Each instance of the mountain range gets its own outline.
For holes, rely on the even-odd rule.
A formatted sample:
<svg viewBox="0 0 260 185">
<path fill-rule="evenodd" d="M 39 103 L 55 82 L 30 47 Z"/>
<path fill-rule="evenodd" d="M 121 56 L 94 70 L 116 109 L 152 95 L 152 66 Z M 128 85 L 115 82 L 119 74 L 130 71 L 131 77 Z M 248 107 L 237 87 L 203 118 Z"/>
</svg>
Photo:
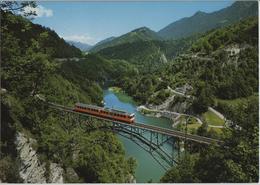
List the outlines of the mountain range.
<svg viewBox="0 0 260 185">
<path fill-rule="evenodd" d="M 92 52 L 98 51 L 105 48 L 126 43 L 131 43 L 137 41 L 143 41 L 156 40 L 160 40 L 162 39 L 157 33 L 146 27 L 142 27 L 137 29 L 136 29 L 121 36 L 117 37 L 111 37 L 100 42 L 91 49 Z"/>
<path fill-rule="evenodd" d="M 99 51 L 105 48 L 123 44 L 126 43 L 131 43 L 137 41 L 163 40 L 174 40 L 191 36 L 195 34 L 199 34 L 204 33 L 210 30 L 215 28 L 224 27 L 250 16 L 258 16 L 258 6 L 257 1 L 236 1 L 230 6 L 226 8 L 211 13 L 207 13 L 200 11 L 196 12 L 193 16 L 184 18 L 174 22 L 156 32 L 146 27 L 142 27 L 129 32 L 121 36 L 117 37 L 111 37 L 100 42 L 94 46 L 90 51 L 95 52 Z"/>
<path fill-rule="evenodd" d="M 159 31 L 158 34 L 165 39 L 176 39 L 186 37 L 191 35 L 195 33 L 202 33 L 214 28 L 223 27 L 229 25 L 242 19 L 251 16 L 257 16 L 258 8 L 257 1 L 237 1 L 230 6 L 226 8 L 211 13 L 207 13 L 199 11 L 192 16 L 191 17 L 183 18 L 177 21 L 170 24 L 164 28 Z"/>
</svg>

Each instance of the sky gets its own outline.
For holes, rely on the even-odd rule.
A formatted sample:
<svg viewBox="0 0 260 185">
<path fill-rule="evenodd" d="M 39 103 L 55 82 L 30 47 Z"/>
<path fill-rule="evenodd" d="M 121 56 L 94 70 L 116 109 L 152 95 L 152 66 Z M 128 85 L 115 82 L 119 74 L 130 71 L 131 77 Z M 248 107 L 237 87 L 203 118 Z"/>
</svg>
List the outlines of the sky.
<svg viewBox="0 0 260 185">
<path fill-rule="evenodd" d="M 145 26 L 155 31 L 158 31 L 169 24 L 182 18 L 191 16 L 198 11 L 208 12 L 207 13 L 216 11 L 231 5 L 234 1 L 185 1 L 145 2 L 128 2 L 86 2 L 79 1 L 74 2 L 68 1 L 69 2 L 63 1 L 49 2 L 38 2 L 38 6 L 36 9 L 37 17 L 33 18 L 33 22 L 50 28 L 56 31 L 57 34 L 67 40 L 78 41 L 92 45 L 102 40 L 112 36 L 119 36 L 137 28 Z"/>
</svg>

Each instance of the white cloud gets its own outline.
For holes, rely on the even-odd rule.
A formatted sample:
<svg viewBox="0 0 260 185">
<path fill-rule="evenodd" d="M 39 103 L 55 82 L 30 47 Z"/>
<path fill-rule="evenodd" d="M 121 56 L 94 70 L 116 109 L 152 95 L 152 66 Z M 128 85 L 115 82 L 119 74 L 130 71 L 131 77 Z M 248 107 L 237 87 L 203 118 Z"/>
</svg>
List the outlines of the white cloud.
<svg viewBox="0 0 260 185">
<path fill-rule="evenodd" d="M 64 39 L 70 41 L 74 41 L 83 43 L 88 44 L 89 44 L 93 45 L 96 41 L 96 39 L 92 37 L 85 35 L 78 35 L 74 34 L 76 35 L 64 36 L 60 36 Z"/>
<path fill-rule="evenodd" d="M 36 16 L 32 16 L 36 18 L 39 17 L 49 17 L 53 16 L 53 11 L 50 9 L 48 9 L 40 5 L 38 5 L 38 6 L 34 8 L 32 7 L 25 7 L 24 9 L 24 13 L 35 12 L 36 14 Z"/>
</svg>

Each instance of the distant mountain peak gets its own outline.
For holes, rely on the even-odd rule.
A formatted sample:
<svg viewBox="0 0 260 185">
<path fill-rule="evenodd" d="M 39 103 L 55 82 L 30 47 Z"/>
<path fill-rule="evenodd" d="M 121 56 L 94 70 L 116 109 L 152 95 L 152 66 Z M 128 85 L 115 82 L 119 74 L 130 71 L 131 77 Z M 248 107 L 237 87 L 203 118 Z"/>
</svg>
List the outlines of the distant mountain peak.
<svg viewBox="0 0 260 185">
<path fill-rule="evenodd" d="M 203 16 L 208 14 L 202 11 L 198 11 L 192 16 Z"/>
<path fill-rule="evenodd" d="M 207 13 L 200 11 L 196 12 L 193 16 L 189 17 L 183 18 L 170 24 L 159 31 L 157 34 L 165 39 L 177 39 L 187 37 L 199 33 L 203 33 L 212 29 L 232 24 L 247 17 L 254 16 L 258 16 L 258 5 L 257 1 L 235 1 L 232 5 L 217 11 L 209 13 Z"/>
<path fill-rule="evenodd" d="M 138 41 L 146 41 L 157 40 L 161 40 L 161 37 L 157 35 L 157 33 L 147 27 L 140 27 L 120 36 L 106 42 L 96 44 L 96 45 L 90 50 L 95 52 L 105 48 L 126 43 L 130 43 Z"/>
<path fill-rule="evenodd" d="M 82 51 L 88 51 L 93 47 L 91 45 L 84 43 L 76 41 L 66 40 L 66 42 L 76 47 Z"/>
</svg>

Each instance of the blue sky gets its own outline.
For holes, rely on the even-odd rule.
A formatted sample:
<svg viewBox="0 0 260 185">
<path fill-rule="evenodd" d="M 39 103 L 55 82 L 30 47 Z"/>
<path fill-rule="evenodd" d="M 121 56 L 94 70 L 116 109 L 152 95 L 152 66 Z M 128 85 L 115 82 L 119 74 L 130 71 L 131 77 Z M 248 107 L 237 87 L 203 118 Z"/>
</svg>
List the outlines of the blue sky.
<svg viewBox="0 0 260 185">
<path fill-rule="evenodd" d="M 49 27 L 57 32 L 62 37 L 69 40 L 80 41 L 84 43 L 92 44 L 112 36 L 119 36 L 132 30 L 140 27 L 145 26 L 155 31 L 159 30 L 171 23 L 182 18 L 191 16 L 198 11 L 213 12 L 231 5 L 233 1 L 186 1 L 180 2 L 176 1 L 168 2 L 81 2 L 60 2 L 39 2 L 38 5 L 37 12 L 39 16 L 34 19 L 33 22 Z"/>
</svg>

